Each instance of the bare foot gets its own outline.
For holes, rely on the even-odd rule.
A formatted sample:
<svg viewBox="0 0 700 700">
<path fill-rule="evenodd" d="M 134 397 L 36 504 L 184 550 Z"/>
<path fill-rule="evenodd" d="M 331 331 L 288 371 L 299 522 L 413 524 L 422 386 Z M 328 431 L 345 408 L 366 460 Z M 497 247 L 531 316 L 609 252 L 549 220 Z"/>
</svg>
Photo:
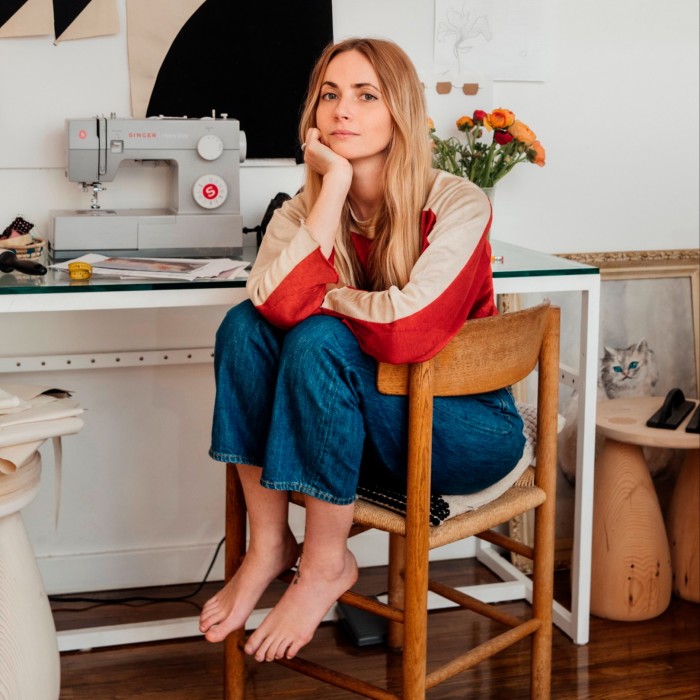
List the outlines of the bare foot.
<svg viewBox="0 0 700 700">
<path fill-rule="evenodd" d="M 273 549 L 260 547 L 256 550 L 251 548 L 246 554 L 240 567 L 232 579 L 216 594 L 206 602 L 200 615 L 199 628 L 209 642 L 221 642 L 231 632 L 243 627 L 265 589 L 280 573 L 294 566 L 299 554 L 299 547 L 291 532 L 277 552 Z"/>
<path fill-rule="evenodd" d="M 330 608 L 344 592 L 351 588 L 357 579 L 358 571 L 356 560 L 350 551 L 346 550 L 345 560 L 341 570 L 329 571 L 321 567 L 311 568 L 304 560 L 303 571 L 301 565 L 297 575 L 280 600 L 258 628 L 250 637 L 245 646 L 246 653 L 253 655 L 257 661 L 270 661 L 284 657 L 291 659 L 306 644 L 311 640 L 316 629 Z"/>
</svg>

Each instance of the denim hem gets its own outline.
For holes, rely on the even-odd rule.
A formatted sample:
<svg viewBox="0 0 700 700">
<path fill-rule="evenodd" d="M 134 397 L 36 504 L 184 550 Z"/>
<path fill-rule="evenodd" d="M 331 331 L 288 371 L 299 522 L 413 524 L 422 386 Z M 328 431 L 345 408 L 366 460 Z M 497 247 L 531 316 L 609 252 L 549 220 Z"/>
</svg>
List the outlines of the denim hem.
<svg viewBox="0 0 700 700">
<path fill-rule="evenodd" d="M 355 502 L 355 495 L 349 498 L 339 498 L 324 491 L 321 491 L 311 486 L 302 483 L 294 482 L 280 482 L 261 479 L 260 484 L 264 487 L 272 490 L 291 491 L 298 492 L 312 497 L 322 501 L 336 505 L 349 505 Z"/>
<path fill-rule="evenodd" d="M 262 459 L 256 460 L 237 454 L 219 452 L 210 449 L 208 454 L 213 460 L 221 462 L 230 463 L 241 464 L 260 467 L 262 463 Z"/>
</svg>

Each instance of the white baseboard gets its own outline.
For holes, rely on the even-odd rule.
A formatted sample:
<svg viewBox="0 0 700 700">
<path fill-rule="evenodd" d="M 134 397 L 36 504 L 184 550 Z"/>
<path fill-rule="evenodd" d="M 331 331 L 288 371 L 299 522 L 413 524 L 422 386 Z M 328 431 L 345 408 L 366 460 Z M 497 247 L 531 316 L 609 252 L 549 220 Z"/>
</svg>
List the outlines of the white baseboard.
<svg viewBox="0 0 700 700">
<path fill-rule="evenodd" d="M 97 553 L 40 556 L 36 559 L 48 594 L 71 593 L 193 583 L 199 583 L 203 578 L 210 564 L 218 542 L 208 544 Z M 350 546 L 358 561 L 360 567 L 379 566 L 387 563 L 387 536 L 377 531 L 364 533 L 350 540 Z M 474 556 L 475 549 L 472 541 L 440 547 L 434 559 L 448 559 Z M 209 576 L 208 581 L 222 581 L 224 574 L 224 547 L 222 547 Z"/>
<path fill-rule="evenodd" d="M 168 585 L 197 582 L 202 580 L 211 562 L 218 543 L 214 542 L 202 545 L 79 554 L 39 556 L 37 560 L 47 593 L 52 594 L 84 592 Z M 207 580 L 214 581 L 223 579 L 224 551 L 223 545 Z"/>
</svg>

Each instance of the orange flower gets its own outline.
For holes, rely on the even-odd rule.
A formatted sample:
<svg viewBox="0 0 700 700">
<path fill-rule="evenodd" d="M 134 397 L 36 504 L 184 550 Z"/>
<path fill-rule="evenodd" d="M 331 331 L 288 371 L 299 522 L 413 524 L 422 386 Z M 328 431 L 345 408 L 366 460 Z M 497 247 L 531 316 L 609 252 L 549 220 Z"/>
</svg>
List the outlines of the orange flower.
<svg viewBox="0 0 700 700">
<path fill-rule="evenodd" d="M 512 124 L 508 129 L 515 139 L 521 142 L 527 146 L 529 146 L 536 141 L 536 135 L 528 126 L 521 122 L 516 120 Z"/>
<path fill-rule="evenodd" d="M 492 187 L 520 163 L 529 162 L 541 167 L 545 166 L 545 151 L 535 134 L 528 126 L 516 119 L 514 113 L 508 109 L 500 108 L 488 113 L 482 110 L 475 110 L 471 116 L 461 116 L 455 122 L 459 135 L 440 138 L 436 133 L 431 119 L 430 137 L 433 154 L 432 163 L 434 167 L 465 178 L 483 188 Z"/>
<path fill-rule="evenodd" d="M 514 113 L 506 109 L 500 108 L 492 111 L 488 116 L 488 121 L 494 129 L 506 129 L 514 123 L 515 119 Z"/>
<path fill-rule="evenodd" d="M 433 120 L 431 117 L 427 117 L 427 124 L 429 132 L 434 132 L 435 130 L 435 125 Z"/>
<path fill-rule="evenodd" d="M 544 168 L 545 162 L 545 150 L 539 141 L 535 140 L 532 144 L 529 145 L 528 152 L 528 160 L 536 165 Z"/>
<path fill-rule="evenodd" d="M 474 126 L 474 122 L 471 117 L 467 116 L 461 116 L 456 122 L 457 130 L 464 131 L 473 127 Z"/>
</svg>

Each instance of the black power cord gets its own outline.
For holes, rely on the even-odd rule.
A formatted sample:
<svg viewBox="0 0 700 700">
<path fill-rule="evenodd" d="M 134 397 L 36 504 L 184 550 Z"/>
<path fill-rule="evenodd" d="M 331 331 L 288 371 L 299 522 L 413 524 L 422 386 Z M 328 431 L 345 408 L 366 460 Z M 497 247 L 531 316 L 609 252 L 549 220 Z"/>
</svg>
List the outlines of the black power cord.
<svg viewBox="0 0 700 700">
<path fill-rule="evenodd" d="M 194 591 L 186 595 L 167 597 L 133 596 L 107 599 L 67 595 L 60 594 L 48 596 L 49 601 L 59 603 L 88 603 L 96 605 L 128 605 L 136 603 L 149 604 L 171 602 L 184 602 L 196 596 L 202 589 L 205 585 L 218 556 L 220 550 L 225 541 L 225 537 L 220 540 L 217 546 L 208 568 L 202 580 Z"/>
</svg>

